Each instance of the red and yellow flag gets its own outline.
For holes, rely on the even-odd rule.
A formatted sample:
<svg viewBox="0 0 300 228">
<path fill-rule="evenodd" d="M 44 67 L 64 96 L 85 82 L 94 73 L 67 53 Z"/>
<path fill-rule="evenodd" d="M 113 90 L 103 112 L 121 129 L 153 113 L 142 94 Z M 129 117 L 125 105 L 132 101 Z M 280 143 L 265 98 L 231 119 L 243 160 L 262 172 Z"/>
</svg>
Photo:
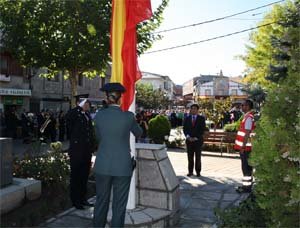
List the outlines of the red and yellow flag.
<svg viewBox="0 0 300 228">
<path fill-rule="evenodd" d="M 135 82 L 141 78 L 141 74 L 138 67 L 137 58 L 137 49 L 136 26 L 141 21 L 148 19 L 152 16 L 151 5 L 150 0 L 113 0 L 112 5 L 111 35 L 111 46 L 112 68 L 111 82 L 119 82 L 126 88 L 126 92 L 123 94 L 121 106 L 123 110 L 128 110 L 133 101 L 135 93 Z"/>
</svg>

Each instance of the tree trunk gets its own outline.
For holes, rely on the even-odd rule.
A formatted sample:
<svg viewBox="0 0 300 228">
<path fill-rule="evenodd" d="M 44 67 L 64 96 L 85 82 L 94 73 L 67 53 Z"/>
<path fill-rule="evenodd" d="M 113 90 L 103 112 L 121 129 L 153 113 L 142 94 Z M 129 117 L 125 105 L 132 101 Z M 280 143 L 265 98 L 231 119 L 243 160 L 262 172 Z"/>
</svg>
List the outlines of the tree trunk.
<svg viewBox="0 0 300 228">
<path fill-rule="evenodd" d="M 78 75 L 78 71 L 74 69 L 72 70 L 70 70 L 69 77 L 71 88 L 71 108 L 77 107 L 76 106 L 76 100 L 75 96 L 77 95 L 77 89 Z"/>
</svg>

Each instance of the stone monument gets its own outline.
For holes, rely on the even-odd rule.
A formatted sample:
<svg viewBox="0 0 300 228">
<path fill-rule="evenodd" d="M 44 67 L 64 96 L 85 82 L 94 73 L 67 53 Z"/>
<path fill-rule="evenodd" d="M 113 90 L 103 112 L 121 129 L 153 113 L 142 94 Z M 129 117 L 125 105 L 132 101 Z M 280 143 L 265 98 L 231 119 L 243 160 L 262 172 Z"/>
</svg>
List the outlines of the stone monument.
<svg viewBox="0 0 300 228">
<path fill-rule="evenodd" d="M 33 200 L 39 198 L 41 194 L 41 181 L 31 179 L 13 178 L 13 171 L 12 142 L 12 138 L 0 138 L 0 161 L 1 159 L 0 168 L 1 181 L 0 192 L 0 214 L 6 213 L 16 208 L 21 205 L 26 200 Z"/>
<path fill-rule="evenodd" d="M 13 182 L 12 167 L 13 162 L 12 153 L 12 139 L 10 138 L 0 138 L 0 188 L 2 188 L 12 183 Z"/>
</svg>

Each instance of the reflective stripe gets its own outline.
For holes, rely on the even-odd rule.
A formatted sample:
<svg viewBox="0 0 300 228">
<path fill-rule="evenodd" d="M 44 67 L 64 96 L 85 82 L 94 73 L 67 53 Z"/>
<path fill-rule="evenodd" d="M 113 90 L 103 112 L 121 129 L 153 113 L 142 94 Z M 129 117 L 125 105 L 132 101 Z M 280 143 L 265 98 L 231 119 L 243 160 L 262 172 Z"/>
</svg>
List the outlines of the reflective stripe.
<svg viewBox="0 0 300 228">
<path fill-rule="evenodd" d="M 243 142 L 236 140 L 235 139 L 235 144 L 242 147 L 243 146 Z M 246 143 L 246 147 L 247 146 L 251 147 L 253 145 L 250 143 Z"/>
<path fill-rule="evenodd" d="M 247 181 L 252 180 L 252 177 L 250 176 L 245 176 L 243 178 L 241 178 L 245 181 L 249 180 Z"/>
<path fill-rule="evenodd" d="M 245 137 L 244 136 L 246 135 L 245 132 L 239 131 L 238 130 L 237 135 Z"/>
<path fill-rule="evenodd" d="M 248 186 L 252 185 L 252 182 L 242 182 L 243 186 Z"/>
</svg>

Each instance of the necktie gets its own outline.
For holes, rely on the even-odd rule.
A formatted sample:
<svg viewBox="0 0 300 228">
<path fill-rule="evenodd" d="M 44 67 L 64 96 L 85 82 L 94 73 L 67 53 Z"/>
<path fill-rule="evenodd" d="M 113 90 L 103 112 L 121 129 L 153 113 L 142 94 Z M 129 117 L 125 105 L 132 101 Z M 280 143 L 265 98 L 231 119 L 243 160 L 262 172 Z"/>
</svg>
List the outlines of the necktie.
<svg viewBox="0 0 300 228">
<path fill-rule="evenodd" d="M 195 126 L 196 118 L 193 114 L 192 119 L 192 126 L 194 127 Z"/>
</svg>

